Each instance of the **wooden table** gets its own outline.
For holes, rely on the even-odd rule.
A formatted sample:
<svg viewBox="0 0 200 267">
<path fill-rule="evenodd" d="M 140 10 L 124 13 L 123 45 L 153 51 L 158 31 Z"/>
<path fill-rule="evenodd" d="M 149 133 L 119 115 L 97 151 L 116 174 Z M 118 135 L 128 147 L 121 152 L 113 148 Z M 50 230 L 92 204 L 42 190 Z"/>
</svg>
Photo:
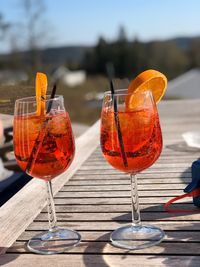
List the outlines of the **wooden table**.
<svg viewBox="0 0 200 267">
<path fill-rule="evenodd" d="M 163 204 L 173 197 L 182 194 L 186 185 L 191 179 L 191 163 L 199 157 L 200 149 L 188 149 L 183 141 L 181 134 L 186 131 L 193 130 L 200 130 L 200 100 L 166 101 L 159 104 L 159 110 L 163 132 L 164 142 L 163 152 L 159 160 L 150 168 L 138 175 L 139 193 L 142 222 L 158 225 L 165 231 L 166 236 L 163 242 L 156 246 L 141 250 L 129 251 L 114 247 L 110 244 L 109 237 L 112 230 L 127 223 L 131 220 L 130 205 L 130 185 L 128 176 L 115 170 L 105 162 L 101 154 L 99 143 L 99 121 L 76 141 L 77 153 L 76 158 L 67 172 L 54 180 L 55 201 L 58 220 L 58 225 L 77 230 L 82 236 L 82 243 L 75 248 L 62 254 L 48 256 L 32 254 L 26 250 L 25 244 L 27 240 L 40 231 L 47 229 L 48 225 L 45 204 L 45 186 L 43 181 L 34 179 L 4 205 L 0 210 L 0 244 L 1 248 L 0 265 L 7 266 L 85 266 L 89 267 L 94 266 L 100 267 L 137 266 L 200 266 L 200 213 L 168 213 L 163 210 Z M 195 209 L 189 197 L 188 202 L 184 204 L 187 200 L 182 201 L 179 207 Z"/>
</svg>

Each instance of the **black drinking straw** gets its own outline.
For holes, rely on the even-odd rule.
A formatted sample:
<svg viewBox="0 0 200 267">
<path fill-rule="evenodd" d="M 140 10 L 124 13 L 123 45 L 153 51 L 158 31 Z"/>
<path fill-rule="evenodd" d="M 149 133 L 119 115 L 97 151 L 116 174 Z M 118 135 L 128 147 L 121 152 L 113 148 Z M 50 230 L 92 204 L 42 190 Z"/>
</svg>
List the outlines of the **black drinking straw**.
<svg viewBox="0 0 200 267">
<path fill-rule="evenodd" d="M 51 94 L 50 99 L 54 99 L 56 92 L 57 87 L 56 83 L 55 83 L 52 90 Z M 52 105 L 52 101 L 50 101 L 47 108 L 47 114 L 50 113 Z"/>
<path fill-rule="evenodd" d="M 108 63 L 106 66 L 106 68 L 109 79 L 111 93 L 114 107 L 114 116 L 117 132 L 120 148 L 123 161 L 123 163 L 125 167 L 128 167 L 128 163 L 124 147 L 123 139 L 121 131 L 120 123 L 118 115 L 118 111 L 116 98 L 113 96 L 115 96 L 115 92 L 113 82 L 114 73 L 114 69 L 112 64 Z"/>
<path fill-rule="evenodd" d="M 35 141 L 35 143 L 31 152 L 26 169 L 26 172 L 31 174 L 32 168 L 37 157 L 37 155 L 42 145 L 44 137 L 45 137 L 45 129 L 48 123 L 49 119 L 49 117 L 46 117 L 46 118 L 43 122 L 41 126 L 41 129 Z M 57 87 L 55 83 L 54 85 L 51 94 L 50 99 L 54 99 L 56 92 Z M 51 110 L 52 106 L 52 100 L 49 101 L 47 109 L 47 114 L 49 114 Z"/>
</svg>

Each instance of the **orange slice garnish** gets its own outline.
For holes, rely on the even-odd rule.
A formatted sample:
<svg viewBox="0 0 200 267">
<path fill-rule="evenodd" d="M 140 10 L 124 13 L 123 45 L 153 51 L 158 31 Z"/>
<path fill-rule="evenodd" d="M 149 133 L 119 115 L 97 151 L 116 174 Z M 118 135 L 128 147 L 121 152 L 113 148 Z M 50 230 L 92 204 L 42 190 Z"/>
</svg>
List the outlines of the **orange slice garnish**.
<svg viewBox="0 0 200 267">
<path fill-rule="evenodd" d="M 149 69 L 139 74 L 130 84 L 128 88 L 128 93 L 131 94 L 135 92 L 140 92 L 144 91 L 149 90 L 152 92 L 155 102 L 158 103 L 162 98 L 165 93 L 167 86 L 167 79 L 165 75 L 158 71 L 157 70 Z M 133 100 L 133 96 L 129 95 L 126 99 L 126 106 L 129 108 L 134 108 L 132 107 L 136 105 L 135 104 Z"/>
<path fill-rule="evenodd" d="M 45 102 L 46 98 L 47 84 L 47 78 L 46 74 L 38 72 L 36 75 L 35 85 L 36 89 L 36 94 L 37 110 L 37 114 L 38 116 L 46 114 L 45 113 Z"/>
</svg>

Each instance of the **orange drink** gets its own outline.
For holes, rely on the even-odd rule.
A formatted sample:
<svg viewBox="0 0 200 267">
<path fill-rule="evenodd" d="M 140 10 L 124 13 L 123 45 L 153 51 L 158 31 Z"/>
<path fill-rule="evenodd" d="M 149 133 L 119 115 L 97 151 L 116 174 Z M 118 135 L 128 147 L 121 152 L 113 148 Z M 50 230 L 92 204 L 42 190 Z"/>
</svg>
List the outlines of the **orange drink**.
<svg viewBox="0 0 200 267">
<path fill-rule="evenodd" d="M 40 178 L 46 180 L 50 180 L 60 174 L 68 168 L 72 161 L 74 156 L 75 149 L 70 120 L 67 112 L 58 112 L 53 115 L 47 115 L 46 117 L 35 114 L 28 114 L 16 116 L 14 122 L 14 140 L 15 154 L 18 165 L 20 166 L 22 170 L 26 171 L 27 165 L 38 135 L 41 134 L 42 136 L 42 143 L 40 147 L 36 157 L 33 162 L 32 170 L 29 174 L 35 177 Z M 41 126 L 44 122 L 44 120 L 48 120 L 47 125 L 41 130 Z"/>
<path fill-rule="evenodd" d="M 123 139 L 125 153 L 127 160 L 127 166 L 124 165 L 119 143 L 118 138 L 117 130 L 114 117 L 114 112 L 112 107 L 104 108 L 102 111 L 101 138 L 101 145 L 103 154 L 107 161 L 115 168 L 125 172 L 132 173 L 137 173 L 149 167 L 156 161 L 159 156 L 161 152 L 162 146 L 162 138 L 158 115 L 158 114 L 154 106 L 153 106 L 143 108 L 134 110 L 126 110 L 126 108 L 119 108 L 118 115 L 119 123 L 120 121 L 121 132 Z"/>
<path fill-rule="evenodd" d="M 60 228 L 57 225 L 57 221 L 54 202 L 53 198 L 52 179 L 58 176 L 68 169 L 74 158 L 75 148 L 74 139 L 69 116 L 64 106 L 64 101 L 63 96 L 47 96 L 42 92 L 39 89 L 37 97 L 29 97 L 16 100 L 15 104 L 14 125 L 14 149 L 17 162 L 21 169 L 35 178 L 44 179 L 47 189 L 47 204 L 49 226 L 49 230 L 35 235 L 28 241 L 27 246 L 30 251 L 40 254 L 51 254 L 60 253 L 75 246 L 80 242 L 81 238 L 79 233 L 70 229 Z M 45 88 L 46 82 L 46 76 L 42 74 L 37 74 L 38 83 Z"/>
<path fill-rule="evenodd" d="M 148 90 L 132 92 L 128 90 L 116 90 L 114 93 L 106 92 L 104 96 L 101 118 L 101 148 L 104 156 L 108 163 L 116 169 L 130 174 L 131 182 L 132 223 L 132 224 L 121 227 L 112 232 L 110 239 L 111 239 L 113 245 L 128 249 L 139 249 L 148 247 L 160 243 L 164 236 L 164 232 L 158 227 L 150 225 L 141 225 L 138 197 L 136 174 L 150 167 L 158 158 L 162 149 L 162 136 L 157 109 L 152 93 Z"/>
</svg>

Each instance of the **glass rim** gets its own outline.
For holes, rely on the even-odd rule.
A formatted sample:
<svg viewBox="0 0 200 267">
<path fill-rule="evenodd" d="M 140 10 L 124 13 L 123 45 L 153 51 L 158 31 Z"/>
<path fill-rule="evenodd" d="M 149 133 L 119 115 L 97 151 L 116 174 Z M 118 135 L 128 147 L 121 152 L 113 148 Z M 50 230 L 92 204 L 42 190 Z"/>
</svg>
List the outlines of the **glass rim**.
<svg viewBox="0 0 200 267">
<path fill-rule="evenodd" d="M 138 91 L 130 93 L 128 93 L 128 88 L 126 89 L 119 89 L 115 90 L 114 96 L 116 97 L 117 96 L 122 96 L 142 94 L 143 95 L 148 94 L 152 95 L 152 91 L 149 89 L 148 89 L 144 91 Z M 105 91 L 104 93 L 104 97 L 107 96 L 112 96 L 112 95 L 111 91 Z"/>
<path fill-rule="evenodd" d="M 36 102 L 36 96 L 29 96 L 31 97 L 27 97 L 16 99 L 15 103 L 24 103 L 22 102 L 28 103 L 32 103 Z M 54 101 L 59 99 L 63 99 L 63 95 L 57 95 L 53 98 L 50 98 L 51 95 L 46 95 L 47 99 L 41 101 L 44 101 L 42 102 Z"/>
</svg>

